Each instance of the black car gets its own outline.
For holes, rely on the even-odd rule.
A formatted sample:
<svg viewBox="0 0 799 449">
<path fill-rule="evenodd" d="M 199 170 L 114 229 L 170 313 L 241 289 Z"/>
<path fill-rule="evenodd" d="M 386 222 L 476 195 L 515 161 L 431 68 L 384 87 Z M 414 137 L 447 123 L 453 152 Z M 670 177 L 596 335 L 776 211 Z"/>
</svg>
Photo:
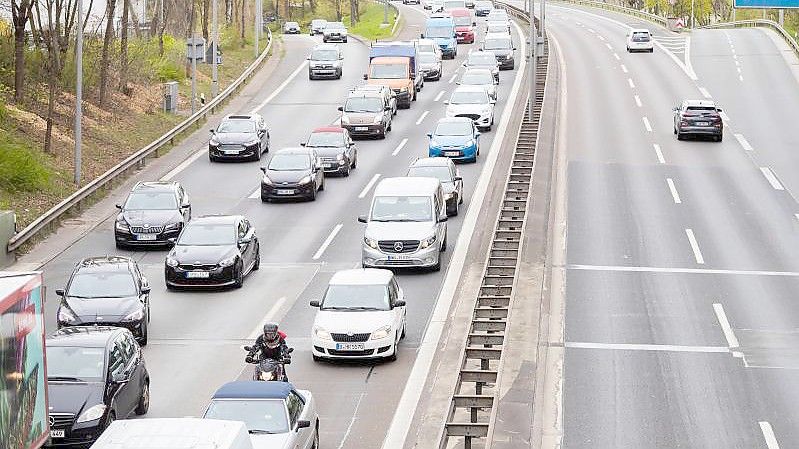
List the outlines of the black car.
<svg viewBox="0 0 799 449">
<path fill-rule="evenodd" d="M 209 160 L 214 161 L 225 159 L 239 159 L 260 160 L 262 154 L 269 151 L 270 134 L 263 117 L 257 114 L 249 115 L 228 115 L 215 130 L 211 130 L 212 137 L 209 143 Z"/>
<path fill-rule="evenodd" d="M 513 45 L 510 35 L 498 34 L 487 34 L 484 39 L 481 50 L 487 50 L 493 52 L 499 65 L 499 70 L 511 70 L 515 68 L 514 52 L 515 48 Z"/>
<path fill-rule="evenodd" d="M 126 248 L 132 246 L 156 246 L 171 245 L 170 240 L 177 237 L 185 224 L 191 217 L 191 205 L 188 196 L 182 186 L 177 182 L 157 181 L 153 182 L 139 182 L 133 188 L 124 203 L 116 206 L 120 211 L 116 219 L 114 229 L 115 241 L 117 248 Z"/>
<path fill-rule="evenodd" d="M 46 339 L 47 377 L 50 429 L 50 439 L 46 446 L 61 448 L 88 448 L 111 422 L 117 419 L 124 419 L 133 414 L 142 415 L 147 413 L 150 400 L 150 380 L 141 349 L 131 333 L 126 329 L 101 326 L 77 326 L 58 330 Z"/>
<path fill-rule="evenodd" d="M 301 144 L 301 146 L 314 149 L 322 161 L 325 174 L 339 174 L 343 176 L 349 176 L 351 170 L 357 167 L 357 148 L 346 129 L 338 127 L 322 127 L 314 129 L 309 136 L 307 141 Z"/>
<path fill-rule="evenodd" d="M 278 199 L 302 198 L 314 201 L 318 191 L 324 190 L 324 173 L 322 164 L 315 150 L 311 148 L 287 148 L 279 151 L 274 155 L 267 166 L 260 168 L 264 173 L 261 183 L 261 198 L 263 202 Z"/>
<path fill-rule="evenodd" d="M 128 257 L 114 256 L 102 256 L 82 259 L 75 267 L 64 290 L 58 289 L 55 293 L 62 298 L 56 315 L 59 328 L 81 325 L 104 325 L 124 327 L 131 331 L 142 345 L 146 345 L 148 338 L 148 326 L 150 318 L 150 304 L 149 299 L 150 287 L 147 280 L 142 274 L 136 262 Z"/>
<path fill-rule="evenodd" d="M 721 114 L 722 110 L 711 100 L 685 100 L 673 109 L 673 118 L 674 126 L 673 131 L 679 141 L 691 136 L 707 136 L 718 142 L 723 141 L 723 130 L 724 126 Z"/>
<path fill-rule="evenodd" d="M 251 272 L 259 269 L 260 263 L 259 243 L 253 226 L 244 216 L 211 215 L 193 219 L 183 230 L 165 261 L 165 276 L 167 289 L 172 289 L 180 287 L 213 287 L 232 286 L 239 289 L 243 284 L 244 277 Z"/>
</svg>

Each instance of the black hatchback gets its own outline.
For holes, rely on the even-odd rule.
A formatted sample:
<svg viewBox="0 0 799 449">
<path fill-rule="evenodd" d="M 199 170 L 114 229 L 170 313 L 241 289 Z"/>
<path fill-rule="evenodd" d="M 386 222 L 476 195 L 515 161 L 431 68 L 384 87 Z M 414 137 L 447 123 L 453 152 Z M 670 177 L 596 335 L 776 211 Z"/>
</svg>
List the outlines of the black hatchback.
<svg viewBox="0 0 799 449">
<path fill-rule="evenodd" d="M 243 216 L 210 215 L 193 219 L 183 230 L 165 261 L 165 279 L 168 290 L 183 287 L 215 287 L 232 286 L 239 289 L 243 284 L 244 278 L 251 272 L 259 269 L 260 263 L 259 243 L 253 225 Z"/>
<path fill-rule="evenodd" d="M 216 161 L 226 159 L 235 159 L 260 160 L 263 153 L 269 151 L 270 135 L 263 117 L 257 114 L 249 115 L 230 115 L 225 117 L 216 129 L 211 130 L 212 136 L 209 142 L 209 161 Z"/>
<path fill-rule="evenodd" d="M 47 446 L 61 448 L 88 448 L 113 420 L 128 418 L 131 414 L 142 415 L 147 413 L 150 400 L 150 380 L 141 349 L 131 333 L 125 329 L 112 327 L 76 326 L 59 330 L 46 339 L 47 380 L 50 428 L 50 439 Z"/>
<path fill-rule="evenodd" d="M 150 287 L 135 261 L 127 257 L 117 256 L 102 256 L 86 258 L 77 263 L 67 283 L 66 288 L 55 290 L 61 300 L 57 314 L 58 328 L 80 325 L 110 325 L 124 327 L 130 330 L 143 346 L 147 344 L 150 315 L 150 304 L 149 299 Z"/>
</svg>

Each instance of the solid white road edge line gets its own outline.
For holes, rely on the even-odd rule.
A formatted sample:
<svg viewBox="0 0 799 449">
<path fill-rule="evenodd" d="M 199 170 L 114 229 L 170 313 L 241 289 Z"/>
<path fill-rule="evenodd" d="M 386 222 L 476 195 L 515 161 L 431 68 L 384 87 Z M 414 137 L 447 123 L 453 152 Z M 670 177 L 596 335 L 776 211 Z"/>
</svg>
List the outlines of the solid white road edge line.
<svg viewBox="0 0 799 449">
<path fill-rule="evenodd" d="M 769 167 L 760 167 L 760 170 L 766 179 L 772 187 L 776 190 L 784 190 L 783 186 Z"/>
<path fill-rule="evenodd" d="M 364 198 L 368 193 L 372 187 L 374 185 L 381 175 L 382 174 L 376 173 L 370 180 L 361 192 L 359 193 L 358 198 Z"/>
<path fill-rule="evenodd" d="M 726 340 L 730 348 L 739 348 L 739 341 L 735 335 L 724 310 L 722 304 L 718 303 L 714 303 L 713 306 L 714 312 L 721 327 Z"/>
<path fill-rule="evenodd" d="M 647 117 L 645 116 L 641 118 L 643 119 L 642 120 L 646 129 L 648 132 L 652 132 L 653 130 L 651 125 Z"/>
<path fill-rule="evenodd" d="M 392 153 L 392 156 L 395 156 L 404 148 L 408 141 L 408 138 L 403 138 L 396 148 Z"/>
<path fill-rule="evenodd" d="M 618 54 L 614 52 L 613 55 L 616 60 L 620 60 L 620 58 Z"/>
<path fill-rule="evenodd" d="M 632 79 L 633 78 L 628 78 L 628 83 L 630 88 L 635 88 L 635 85 Z"/>
<path fill-rule="evenodd" d="M 248 197 L 250 199 L 255 199 L 260 197 L 261 190 L 260 186 L 252 192 Z"/>
<path fill-rule="evenodd" d="M 779 449 L 780 447 L 777 441 L 772 427 L 770 423 L 765 421 L 760 421 L 759 424 L 760 427 L 767 445 L 768 449 Z"/>
<path fill-rule="evenodd" d="M 691 247 L 694 254 L 695 258 L 697 264 L 703 264 L 705 263 L 697 241 L 694 234 L 693 230 L 688 227 L 685 231 L 689 241 Z"/>
<path fill-rule="evenodd" d="M 478 216 L 481 210 L 502 142 L 501 136 L 505 134 L 526 67 L 526 60 L 522 59 L 511 91 L 489 152 L 485 160 L 485 164 L 472 194 L 472 199 L 465 217 L 449 266 L 427 329 L 419 346 L 415 363 L 407 380 L 382 446 L 385 449 L 395 449 L 404 447 L 414 414 L 420 400 L 447 318 L 464 266 L 469 244 L 475 229 Z M 525 54 L 526 44 L 524 39 L 520 39 L 520 54 Z M 525 36 L 516 22 L 512 22 L 519 36 Z"/>
<path fill-rule="evenodd" d="M 252 340 L 256 339 L 263 331 L 263 325 L 266 323 L 274 320 L 278 312 L 283 306 L 286 303 L 287 299 L 286 297 L 280 297 L 250 334 L 248 335 L 247 339 Z"/>
<path fill-rule="evenodd" d="M 673 178 L 666 178 L 667 183 L 675 204 L 681 204 L 681 200 L 674 183 L 672 179 Z"/>
<path fill-rule="evenodd" d="M 626 65 L 622 64 L 621 63 L 621 68 L 624 73 L 628 73 L 628 69 L 627 69 Z"/>
<path fill-rule="evenodd" d="M 449 84 L 450 82 L 450 84 L 454 82 L 457 77 L 457 73 L 453 74 L 453 75 L 448 82 Z"/>
<path fill-rule="evenodd" d="M 659 163 L 664 164 L 665 164 L 665 159 L 661 150 L 661 146 L 657 144 L 653 144 L 654 149 L 656 153 Z"/>
<path fill-rule="evenodd" d="M 642 103 L 640 99 L 639 95 L 634 95 L 634 99 L 636 103 L 636 104 L 639 108 L 642 107 Z"/>
<path fill-rule="evenodd" d="M 427 111 L 424 111 L 416 122 L 415 124 L 418 125 L 420 125 L 425 118 L 429 115 L 430 111 L 429 110 L 425 110 Z"/>
<path fill-rule="evenodd" d="M 308 64 L 308 61 L 306 60 L 296 68 L 283 83 L 268 97 L 254 109 L 253 108 L 252 113 L 258 113 L 262 109 L 278 95 Z"/>
<path fill-rule="evenodd" d="M 744 150 L 749 151 L 754 151 L 753 147 L 751 146 L 742 134 L 738 133 L 737 133 L 733 135 L 743 148 Z"/>
<path fill-rule="evenodd" d="M 170 181 L 177 175 L 202 156 L 208 152 L 207 145 L 204 145 L 202 148 L 194 153 L 165 175 L 160 179 L 163 181 Z"/>
<path fill-rule="evenodd" d="M 676 345 L 654 344 L 636 344 L 614 343 L 571 342 L 564 342 L 565 348 L 588 349 L 617 350 L 634 351 L 651 351 L 674 352 L 714 353 L 729 353 L 731 348 L 719 346 L 696 346 Z"/>
<path fill-rule="evenodd" d="M 434 99 L 434 102 L 438 102 L 444 94 L 445 92 L 445 90 L 441 90 Z"/>
<path fill-rule="evenodd" d="M 611 44 L 607 43 L 606 42 L 606 47 L 610 50 L 614 49 L 613 48 Z"/>
<path fill-rule="evenodd" d="M 707 89 L 703 87 L 699 87 L 698 89 L 700 92 L 704 97 L 709 99 L 712 98 L 710 94 Z"/>
<path fill-rule="evenodd" d="M 311 259 L 317 260 L 323 255 L 325 251 L 343 227 L 343 224 L 339 223 L 333 228 L 331 232 L 316 252 Z"/>
<path fill-rule="evenodd" d="M 657 267 L 647 266 L 618 266 L 598 265 L 576 264 L 571 264 L 565 267 L 570 270 L 591 271 L 625 272 L 634 273 L 667 273 L 690 274 L 729 275 L 762 276 L 791 277 L 799 277 L 799 272 L 773 271 L 751 270 L 714 269 L 702 268 Z"/>
</svg>

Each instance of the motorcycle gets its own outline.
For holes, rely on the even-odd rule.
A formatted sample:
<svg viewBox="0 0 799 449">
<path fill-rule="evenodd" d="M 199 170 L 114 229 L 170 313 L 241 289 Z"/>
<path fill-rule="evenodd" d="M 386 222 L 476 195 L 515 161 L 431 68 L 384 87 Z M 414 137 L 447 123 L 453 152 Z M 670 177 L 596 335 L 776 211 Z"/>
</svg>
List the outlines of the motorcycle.
<svg viewBox="0 0 799 449">
<path fill-rule="evenodd" d="M 260 381 L 278 381 L 287 382 L 289 381 L 286 373 L 285 366 L 291 363 L 291 358 L 290 354 L 293 352 L 294 348 L 288 348 L 280 359 L 265 358 L 261 358 L 259 350 L 252 354 L 254 348 L 245 345 L 244 350 L 249 353 L 245 360 L 248 363 L 255 365 L 253 376 L 253 380 Z"/>
</svg>

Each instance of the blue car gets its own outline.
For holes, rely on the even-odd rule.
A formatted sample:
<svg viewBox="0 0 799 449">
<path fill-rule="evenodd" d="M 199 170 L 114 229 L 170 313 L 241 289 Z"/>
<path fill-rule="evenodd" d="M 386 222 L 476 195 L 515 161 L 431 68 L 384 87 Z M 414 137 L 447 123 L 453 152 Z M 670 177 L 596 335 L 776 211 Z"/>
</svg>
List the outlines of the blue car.
<svg viewBox="0 0 799 449">
<path fill-rule="evenodd" d="M 429 157 L 447 157 L 457 161 L 461 161 L 476 162 L 479 152 L 479 138 L 480 134 L 474 124 L 473 120 L 467 117 L 453 117 L 440 119 L 437 124 L 434 132 L 428 134 L 429 140 Z"/>
</svg>

